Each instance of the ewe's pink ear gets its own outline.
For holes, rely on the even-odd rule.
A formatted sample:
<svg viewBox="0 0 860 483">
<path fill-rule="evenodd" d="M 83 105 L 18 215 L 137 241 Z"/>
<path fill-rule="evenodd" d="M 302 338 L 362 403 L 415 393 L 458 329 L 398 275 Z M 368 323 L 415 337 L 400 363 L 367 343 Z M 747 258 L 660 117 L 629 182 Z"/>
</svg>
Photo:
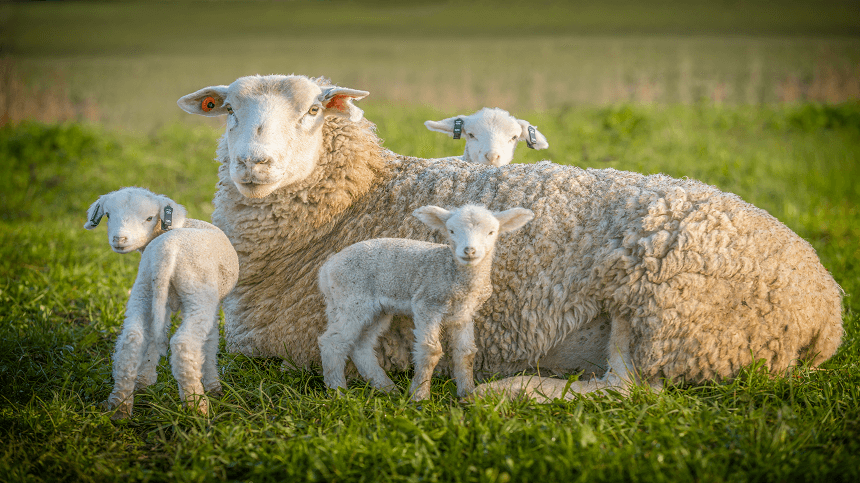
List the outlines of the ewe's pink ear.
<svg viewBox="0 0 860 483">
<path fill-rule="evenodd" d="M 362 119 L 364 112 L 353 104 L 353 100 L 361 99 L 369 95 L 370 92 L 346 88 L 336 87 L 330 87 L 328 88 L 323 88 L 323 91 L 318 98 L 325 108 L 327 115 L 334 115 L 342 117 L 348 117 L 350 121 L 356 122 Z"/>
<path fill-rule="evenodd" d="M 208 87 L 182 97 L 177 102 L 178 106 L 188 113 L 201 115 L 209 117 L 214 117 L 228 114 L 228 110 L 224 103 L 228 90 L 228 86 L 216 86 Z"/>
</svg>

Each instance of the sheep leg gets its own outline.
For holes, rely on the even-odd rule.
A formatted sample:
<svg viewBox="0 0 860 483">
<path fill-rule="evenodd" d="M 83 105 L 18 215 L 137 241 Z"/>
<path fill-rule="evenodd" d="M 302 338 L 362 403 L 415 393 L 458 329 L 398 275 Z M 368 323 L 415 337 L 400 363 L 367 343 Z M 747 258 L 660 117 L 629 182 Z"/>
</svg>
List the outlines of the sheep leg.
<svg viewBox="0 0 860 483">
<path fill-rule="evenodd" d="M 371 383 L 375 389 L 388 393 L 397 388 L 379 364 L 376 349 L 379 338 L 390 326 L 393 315 L 383 313 L 378 316 L 376 322 L 364 330 L 353 348 L 350 356 L 360 375 Z"/>
<path fill-rule="evenodd" d="M 565 380 L 535 376 L 518 376 L 480 385 L 473 394 L 480 395 L 495 394 L 513 398 L 522 397 L 530 398 L 540 402 L 549 402 L 555 399 L 573 399 L 575 394 L 582 394 L 599 391 L 613 390 L 627 395 L 630 385 L 641 383 L 632 364 L 631 351 L 632 333 L 630 323 L 625 319 L 613 316 L 609 347 L 609 367 L 603 378 L 584 381 L 577 381 L 569 383 Z M 652 390 L 659 391 L 663 388 L 658 384 L 651 384 Z"/>
<path fill-rule="evenodd" d="M 220 336 L 219 331 L 219 319 L 216 313 L 204 345 L 203 383 L 205 391 L 214 396 L 219 396 L 223 393 L 218 372 L 217 363 L 217 355 Z"/>
<path fill-rule="evenodd" d="M 144 351 L 147 344 L 147 328 L 145 322 L 151 315 L 149 294 L 141 284 L 135 284 L 127 306 L 126 315 L 121 333 L 116 343 L 113 361 L 113 371 L 114 387 L 108 398 L 102 405 L 108 410 L 117 409 L 111 419 L 121 419 L 131 416 L 133 407 L 133 394 L 138 373 L 143 361 Z"/>
<path fill-rule="evenodd" d="M 358 316 L 346 317 L 348 311 L 340 309 L 329 303 L 326 310 L 329 322 L 327 329 L 319 338 L 319 344 L 325 384 L 331 389 L 346 388 L 347 384 L 344 372 L 347 358 L 352 351 L 354 345 L 364 328 L 372 323 L 372 319 L 369 314 L 358 314 Z"/>
<path fill-rule="evenodd" d="M 454 376 L 457 383 L 457 393 L 458 397 L 463 397 L 473 392 L 475 388 L 473 376 L 473 365 L 475 356 L 477 352 L 474 336 L 474 325 L 469 321 L 452 325 L 450 329 L 453 349 L 453 354 Z"/>
<path fill-rule="evenodd" d="M 415 340 L 413 349 L 414 375 L 410 388 L 411 399 L 415 402 L 429 398 L 432 374 L 442 355 L 442 349 L 440 340 L 441 324 L 441 315 L 431 314 L 421 316 L 417 312 L 414 316 L 415 328 Z"/>
<path fill-rule="evenodd" d="M 217 290 L 213 293 L 197 293 L 192 296 L 194 300 L 183 300 L 183 321 L 170 341 L 171 354 L 170 359 L 172 372 L 179 386 L 180 399 L 188 406 L 203 414 L 208 414 L 208 403 L 204 395 L 202 380 L 202 369 L 204 362 L 204 346 L 207 336 L 210 332 L 211 324 L 217 310 L 218 302 Z"/>
</svg>

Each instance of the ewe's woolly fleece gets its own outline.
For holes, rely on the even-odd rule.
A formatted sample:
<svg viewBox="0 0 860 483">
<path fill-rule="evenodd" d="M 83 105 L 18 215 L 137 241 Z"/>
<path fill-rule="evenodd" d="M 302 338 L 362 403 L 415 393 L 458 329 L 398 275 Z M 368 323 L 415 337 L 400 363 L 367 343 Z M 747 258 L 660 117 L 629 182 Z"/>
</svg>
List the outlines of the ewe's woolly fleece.
<svg viewBox="0 0 860 483">
<path fill-rule="evenodd" d="M 324 152 L 314 173 L 300 185 L 283 188 L 262 199 L 243 198 L 230 179 L 225 138 L 218 149 L 220 179 L 212 221 L 228 235 L 240 258 L 240 281 L 224 302 L 228 348 L 252 355 L 286 357 L 301 367 L 320 363 L 317 339 L 326 326 L 323 298 L 316 285 L 317 270 L 330 254 L 361 240 L 386 236 L 441 241 L 409 213 L 423 205 L 457 206 L 469 203 L 483 204 L 493 211 L 519 205 L 535 211 L 534 221 L 498 242 L 492 280 L 495 291 L 475 316 L 477 345 L 476 374 L 509 374 L 535 366 L 568 373 L 581 369 L 599 374 L 607 358 L 608 318 L 629 318 L 633 329 L 632 361 L 640 374 L 697 381 L 734 376 L 742 366 L 762 357 L 772 371 L 782 371 L 801 357 L 818 364 L 830 357 L 839 346 L 842 333 L 840 288 L 820 263 L 812 247 L 768 213 L 703 183 L 658 175 L 646 176 L 612 169 L 586 170 L 547 163 L 490 167 L 455 161 L 430 161 L 397 155 L 382 148 L 370 121 L 355 123 L 329 117 L 324 128 Z M 402 323 L 383 339 L 379 354 L 386 369 L 408 367 L 411 336 L 408 323 Z M 545 365 L 547 359 L 566 362 Z"/>
</svg>

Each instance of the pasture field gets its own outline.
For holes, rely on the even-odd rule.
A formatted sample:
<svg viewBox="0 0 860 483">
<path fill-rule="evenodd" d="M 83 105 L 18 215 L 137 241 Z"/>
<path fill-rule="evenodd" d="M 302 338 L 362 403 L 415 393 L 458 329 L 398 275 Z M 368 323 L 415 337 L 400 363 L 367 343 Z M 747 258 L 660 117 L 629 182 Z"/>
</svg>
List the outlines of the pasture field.
<svg viewBox="0 0 860 483">
<path fill-rule="evenodd" d="M 0 3 L 0 322 L 0 482 L 107 481 L 665 481 L 669 482 L 860 481 L 860 148 L 860 12 L 853 1 L 690 1 L 682 8 L 672 1 L 535 2 L 500 2 L 68 2 Z M 498 105 L 537 125 L 551 143 L 547 151 L 518 150 L 514 162 L 534 163 L 543 159 L 579 167 L 610 168 L 699 179 L 765 209 L 810 242 L 844 291 L 844 342 L 836 355 L 817 370 L 801 367 L 775 378 L 753 365 L 734 380 L 697 386 L 667 385 L 660 394 L 635 390 L 631 396 L 601 395 L 542 405 L 494 400 L 459 403 L 452 380 L 435 379 L 432 399 L 417 406 L 402 395 L 380 395 L 356 380 L 343 398 L 328 397 L 320 372 L 222 352 L 219 359 L 225 391 L 207 418 L 182 411 L 166 359 L 159 368 L 159 382 L 137 396 L 133 418 L 116 423 L 97 405 L 111 392 L 111 355 L 140 256 L 109 251 L 104 230 L 84 231 L 85 210 L 100 194 L 128 185 L 144 186 L 184 204 L 192 217 L 209 220 L 217 180 L 214 150 L 224 122 L 181 113 L 174 101 L 183 95 L 245 74 L 294 73 L 328 76 L 341 85 L 371 91 L 359 104 L 392 151 L 431 158 L 462 153 L 463 144 L 423 128 L 423 121 Z M 411 373 L 393 377 L 403 391 Z"/>
<path fill-rule="evenodd" d="M 529 116 L 550 139 L 550 151 L 518 150 L 516 162 L 534 162 L 543 158 L 585 167 L 608 167 L 699 178 L 763 207 L 811 242 L 845 292 L 845 339 L 838 353 L 816 372 L 800 367 L 785 377 L 770 377 L 753 366 L 732 382 L 690 387 L 668 385 L 662 393 L 635 392 L 630 397 L 592 396 L 544 405 L 492 400 L 458 403 L 452 380 L 434 380 L 432 400 L 418 406 L 401 395 L 382 396 L 356 381 L 345 398 L 328 397 L 319 370 L 281 369 L 281 361 L 220 353 L 225 394 L 207 418 L 189 414 L 179 408 L 177 390 L 165 359 L 159 369 L 160 382 L 137 397 L 134 417 L 114 424 L 97 404 L 111 392 L 110 357 L 140 255 L 118 256 L 107 249 L 104 230 L 84 231 L 85 209 L 100 194 L 124 185 L 140 185 L 168 194 L 187 206 L 192 217 L 209 219 L 217 166 L 212 159 L 218 130 L 205 126 L 173 125 L 147 135 L 116 132 L 92 125 L 24 123 L 0 129 L 0 213 L 0 481 L 292 481 L 533 481 L 539 478 L 563 481 L 856 481 L 860 474 L 860 227 L 860 105 L 831 107 L 808 105 L 794 107 L 632 106 L 548 110 Z M 463 145 L 424 129 L 421 122 L 444 114 L 421 107 L 378 106 L 363 104 L 389 147 L 404 154 L 439 156 L 458 152 Z M 409 373 L 394 377 L 404 391 Z"/>
</svg>

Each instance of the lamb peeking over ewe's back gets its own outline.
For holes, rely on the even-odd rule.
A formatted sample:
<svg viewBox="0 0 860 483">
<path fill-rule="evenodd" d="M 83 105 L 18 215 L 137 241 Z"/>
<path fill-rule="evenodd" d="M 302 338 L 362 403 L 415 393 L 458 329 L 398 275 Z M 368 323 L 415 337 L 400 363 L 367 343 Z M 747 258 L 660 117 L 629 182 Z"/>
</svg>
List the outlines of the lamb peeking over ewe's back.
<svg viewBox="0 0 860 483">
<path fill-rule="evenodd" d="M 438 121 L 427 120 L 424 124 L 429 130 L 447 134 L 455 139 L 466 138 L 466 146 L 461 160 L 472 163 L 499 166 L 507 165 L 512 161 L 516 147 L 520 141 L 525 141 L 530 148 L 538 150 L 549 148 L 548 140 L 537 129 L 526 121 L 515 118 L 506 111 L 498 108 L 485 108 L 468 116 L 458 116 Z"/>
<path fill-rule="evenodd" d="M 132 187 L 118 190 L 102 196 L 89 207 L 85 229 L 94 229 L 103 217 L 107 218 L 108 241 L 113 251 L 123 254 L 137 250 L 142 253 L 136 280 L 131 290 L 121 334 L 117 340 L 113 361 L 114 389 L 105 402 L 106 409 L 117 409 L 114 420 L 130 416 L 133 408 L 133 392 L 155 383 L 157 376 L 156 369 L 161 356 L 166 354 L 171 312 L 182 311 L 183 321 L 170 340 L 172 371 L 179 385 L 180 398 L 189 406 L 205 414 L 209 411 L 203 392 L 220 393 L 221 388 L 216 365 L 218 342 L 218 309 L 220 301 L 232 290 L 238 280 L 238 256 L 222 230 L 206 222 L 186 218 L 185 208 L 164 196 L 155 194 L 145 189 Z"/>
<path fill-rule="evenodd" d="M 423 400 L 429 396 L 431 376 L 442 354 L 440 333 L 443 326 L 450 335 L 454 373 L 459 397 L 474 391 L 473 362 L 477 349 L 474 338 L 473 314 L 492 295 L 491 270 L 496 241 L 499 235 L 520 228 L 533 218 L 533 212 L 522 207 L 494 213 L 481 206 L 467 205 L 453 211 L 430 205 L 419 208 L 412 213 L 422 222 L 445 235 L 448 245 L 397 238 L 379 238 L 356 243 L 331 256 L 318 271 L 319 286 L 325 298 L 328 327 L 319 342 L 326 386 L 333 389 L 346 386 L 344 371 L 347 355 L 351 358 L 359 373 L 379 390 L 390 391 L 395 387 L 379 364 L 376 353 L 379 336 L 389 328 L 393 315 L 407 315 L 413 318 L 415 339 L 413 348 L 414 376 L 410 389 L 413 400 Z"/>
</svg>

